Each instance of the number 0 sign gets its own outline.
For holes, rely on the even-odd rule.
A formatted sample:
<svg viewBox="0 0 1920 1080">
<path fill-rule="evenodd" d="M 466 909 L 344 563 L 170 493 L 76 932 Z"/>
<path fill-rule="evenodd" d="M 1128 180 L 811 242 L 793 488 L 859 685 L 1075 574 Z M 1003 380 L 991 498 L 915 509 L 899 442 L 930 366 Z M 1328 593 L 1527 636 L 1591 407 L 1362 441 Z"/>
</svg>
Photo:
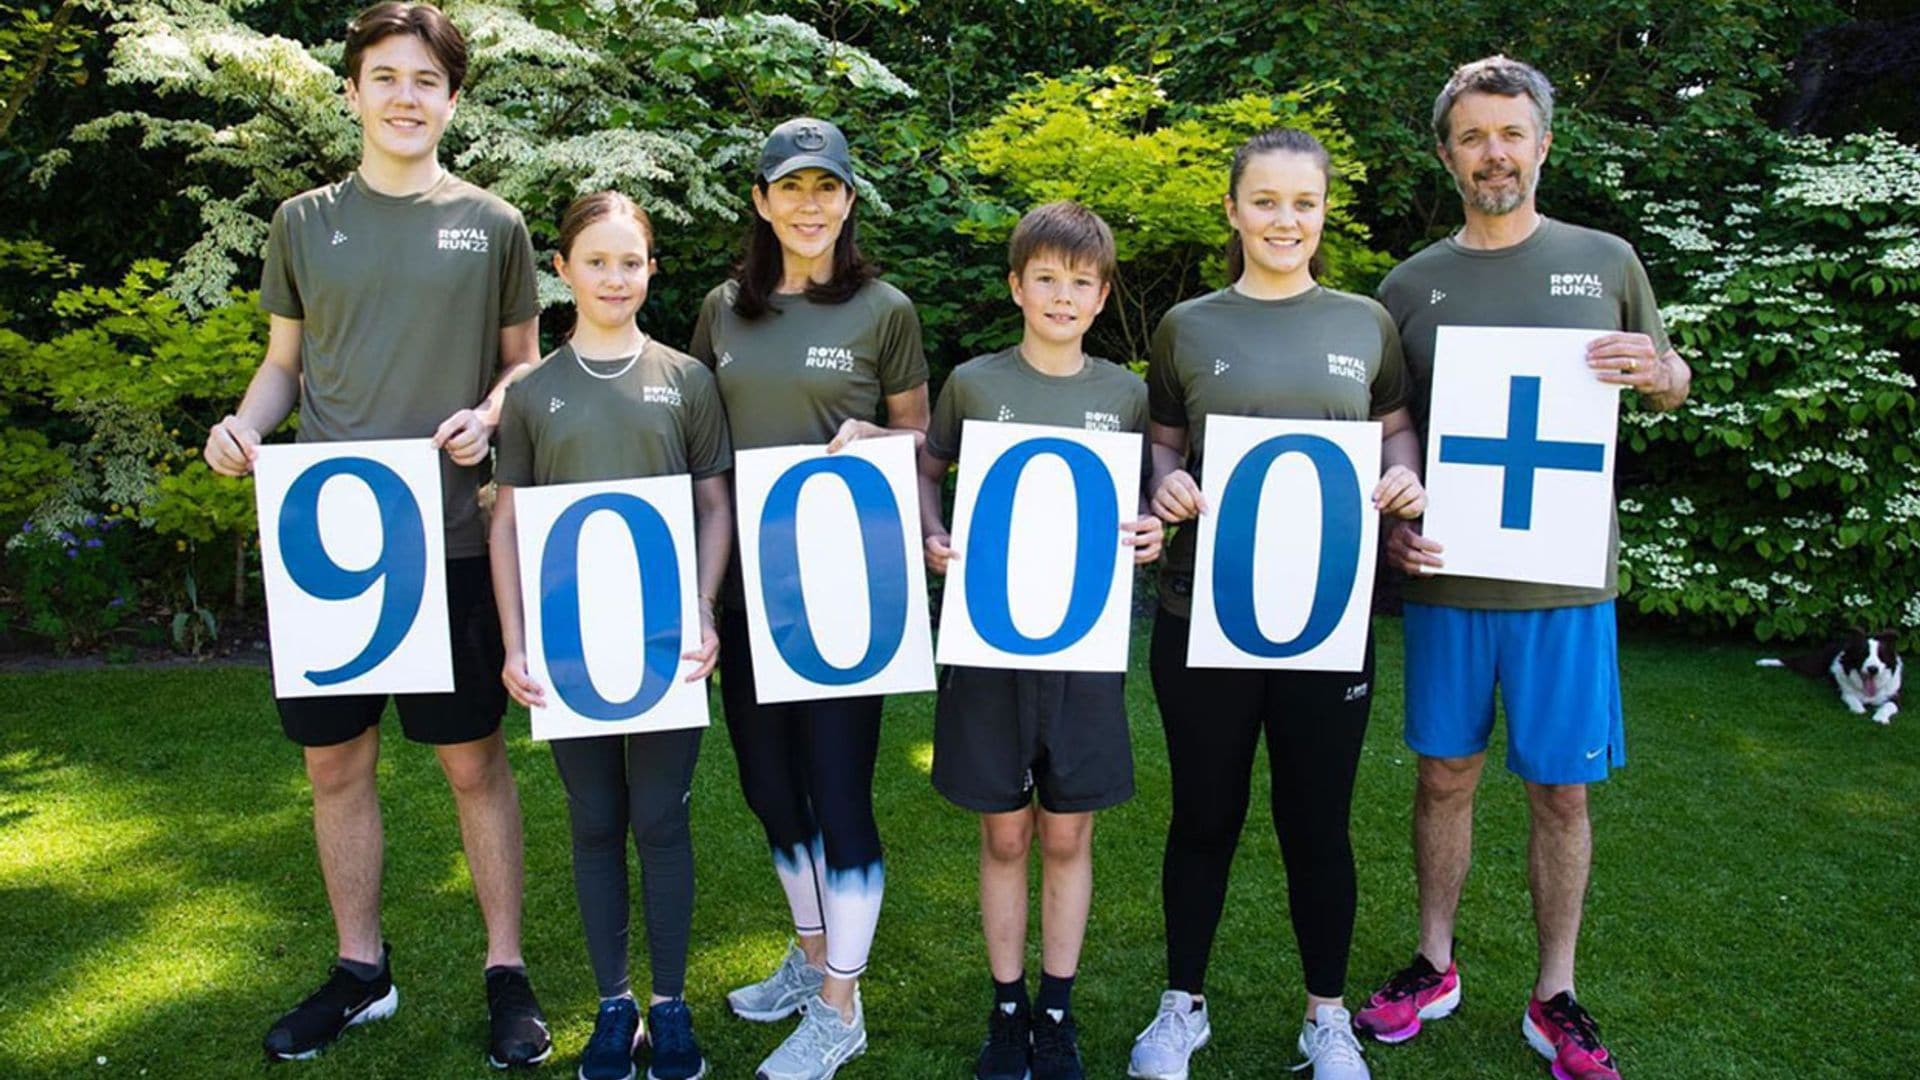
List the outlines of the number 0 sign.
<svg viewBox="0 0 1920 1080">
<path fill-rule="evenodd" d="M 1198 667 L 1358 671 L 1364 667 L 1379 521 L 1368 498 L 1380 475 L 1381 424 L 1368 422 L 1279 420 L 1209 415 L 1202 487 L 1212 510 L 1199 519 L 1188 664 Z"/>
<path fill-rule="evenodd" d="M 427 439 L 278 445 L 259 448 L 255 476 L 275 694 L 287 698 L 364 694 L 448 692 L 454 688 L 447 611 L 439 454 Z"/>
<path fill-rule="evenodd" d="M 707 725 L 707 685 L 682 678 L 694 663 L 680 658 L 700 643 L 690 477 L 676 476 L 515 488 L 514 501 L 529 673 L 547 689 L 546 706 L 532 710 L 532 735 L 539 740 L 619 734 Z"/>
</svg>

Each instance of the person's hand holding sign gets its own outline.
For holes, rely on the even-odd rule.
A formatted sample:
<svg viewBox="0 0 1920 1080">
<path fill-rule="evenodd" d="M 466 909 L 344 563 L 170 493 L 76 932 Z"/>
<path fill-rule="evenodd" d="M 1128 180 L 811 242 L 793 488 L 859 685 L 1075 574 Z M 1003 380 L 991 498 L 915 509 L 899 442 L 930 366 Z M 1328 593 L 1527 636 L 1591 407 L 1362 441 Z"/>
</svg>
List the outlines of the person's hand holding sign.
<svg viewBox="0 0 1920 1080">
<path fill-rule="evenodd" d="M 1205 498 L 1193 477 L 1185 469 L 1174 469 L 1167 473 L 1155 490 L 1150 501 L 1150 509 L 1163 523 L 1174 524 L 1192 519 L 1205 512 L 1207 507 Z"/>
<path fill-rule="evenodd" d="M 1418 519 L 1424 511 L 1427 501 L 1426 494 L 1418 476 L 1406 465 L 1392 465 L 1382 476 L 1372 495 L 1372 502 L 1377 511 L 1386 515 L 1406 520 Z"/>
<path fill-rule="evenodd" d="M 462 409 L 449 416 L 434 433 L 431 444 L 437 449 L 444 449 L 456 464 L 466 466 L 478 464 L 486 455 L 493 433 L 493 425 L 480 411 L 473 409 Z"/>
<path fill-rule="evenodd" d="M 1650 404 L 1663 411 L 1677 407 L 1686 398 L 1690 384 L 1691 371 L 1675 351 L 1658 352 L 1653 339 L 1644 333 L 1616 332 L 1597 337 L 1587 344 L 1587 363 L 1602 382 L 1631 389 L 1645 396 Z"/>
<path fill-rule="evenodd" d="M 517 703 L 530 708 L 545 707 L 544 687 L 530 675 L 526 656 L 524 650 L 514 650 L 507 654 L 502 671 L 502 681 L 509 694 Z"/>
<path fill-rule="evenodd" d="M 1122 522 L 1121 529 L 1124 543 L 1134 547 L 1134 561 L 1137 565 L 1151 563 L 1160 556 L 1164 534 L 1164 526 L 1161 518 L 1153 514 L 1146 514 L 1131 522 Z"/>
<path fill-rule="evenodd" d="M 202 456 L 216 474 L 232 477 L 240 477 L 250 474 L 261 440 L 259 432 L 233 415 L 228 415 L 210 429 Z"/>
<path fill-rule="evenodd" d="M 700 648 L 682 653 L 681 659 L 698 661 L 697 667 L 682 680 L 691 683 L 705 679 L 716 667 L 720 646 L 714 619 L 714 600 L 702 595 L 698 601 L 700 625 Z"/>
</svg>

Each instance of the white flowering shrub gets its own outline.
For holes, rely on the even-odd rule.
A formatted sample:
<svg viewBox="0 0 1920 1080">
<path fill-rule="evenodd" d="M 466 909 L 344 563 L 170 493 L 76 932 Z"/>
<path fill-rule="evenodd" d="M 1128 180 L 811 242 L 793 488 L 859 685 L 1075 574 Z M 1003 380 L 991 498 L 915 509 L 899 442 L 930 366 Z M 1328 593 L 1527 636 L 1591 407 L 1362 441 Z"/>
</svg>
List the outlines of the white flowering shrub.
<svg viewBox="0 0 1920 1080">
<path fill-rule="evenodd" d="M 1622 569 L 1627 598 L 1641 610 L 1712 624 L 1750 627 L 1759 638 L 1822 636 L 1846 625 L 1897 629 L 1910 641 L 1920 634 L 1920 410 L 1914 374 L 1920 361 L 1920 149 L 1877 132 L 1838 140 L 1772 138 L 1762 182 L 1655 200 L 1632 188 L 1633 150 L 1615 145 L 1614 160 L 1629 178 L 1615 193 L 1640 229 L 1636 242 L 1663 288 L 1663 316 L 1676 345 L 1696 371 L 1692 400 L 1672 414 L 1631 407 L 1622 415 L 1623 438 L 1642 471 L 1626 485 L 1621 503 Z"/>
<path fill-rule="evenodd" d="M 692 0 L 501 0 L 492 4 L 450 0 L 442 5 L 469 39 L 469 73 L 441 155 L 456 171 L 521 208 L 535 232 L 551 234 L 561 206 L 576 194 L 612 187 L 637 198 L 666 226 L 696 226 L 710 234 L 687 245 L 699 251 L 714 237 L 735 238 L 749 163 L 768 127 L 804 106 L 829 110 L 849 96 L 900 97 L 913 91 L 871 56 L 786 16 L 755 13 L 700 18 Z M 95 143 L 128 128 L 139 132 L 143 146 L 185 148 L 190 162 L 227 182 L 187 187 L 181 194 L 196 205 L 205 231 L 179 258 L 167 291 L 196 310 L 223 304 L 264 247 L 269 216 L 279 200 L 344 176 L 357 162 L 360 137 L 341 100 L 340 40 L 306 42 L 262 34 L 235 18 L 262 0 L 152 0 L 118 5 L 110 82 L 147 87 L 154 98 L 149 110 L 112 113 L 77 126 L 70 138 Z M 55 151 L 35 171 L 41 183 L 87 185 L 90 179 L 61 173 L 71 155 Z M 542 298 L 563 301 L 565 289 L 548 279 Z"/>
</svg>

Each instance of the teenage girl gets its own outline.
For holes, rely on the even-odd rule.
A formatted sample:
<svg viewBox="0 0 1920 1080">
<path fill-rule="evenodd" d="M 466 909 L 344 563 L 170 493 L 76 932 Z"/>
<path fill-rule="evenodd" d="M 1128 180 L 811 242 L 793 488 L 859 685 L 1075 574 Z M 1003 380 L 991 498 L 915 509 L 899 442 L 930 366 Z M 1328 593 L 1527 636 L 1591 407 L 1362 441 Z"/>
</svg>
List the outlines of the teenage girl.
<svg viewBox="0 0 1920 1080">
<path fill-rule="evenodd" d="M 509 693 L 525 706 L 544 704 L 546 690 L 528 674 L 515 528 L 514 491 L 524 486 L 686 474 L 693 477 L 701 642 L 683 656 L 686 682 L 704 680 L 715 666 L 719 643 L 712 610 L 730 550 L 732 519 L 728 482 L 733 453 L 715 380 L 706 365 L 645 335 L 636 322 L 654 266 L 653 228 L 647 214 L 622 194 L 603 192 L 576 199 L 562 218 L 554 269 L 572 291 L 578 319 L 569 340 L 507 390 L 498 434 L 497 493 L 490 548 L 506 656 L 502 677 Z M 549 744 L 568 797 L 576 891 L 601 1005 L 578 1071 L 582 1080 L 632 1080 L 643 1036 L 628 973 L 629 888 L 625 844 L 631 832 L 641 864 L 651 988 L 647 1017 L 648 1076 L 656 1080 L 692 1080 L 706 1072 L 683 994 L 694 888 L 688 797 L 702 732 L 695 728 L 642 734 L 560 739 Z"/>
<path fill-rule="evenodd" d="M 905 431 L 921 443 L 928 421 L 927 373 L 917 316 L 905 294 L 876 278 L 856 246 L 854 174 L 845 136 L 827 121 L 801 117 L 778 125 L 764 144 L 752 190 L 755 213 L 737 275 L 705 297 L 690 352 L 714 367 L 737 448 L 820 443 L 836 449 L 852 439 Z M 801 1025 L 758 1069 L 762 1080 L 824 1080 L 867 1045 L 857 982 L 867 963 L 884 890 L 884 870 L 871 793 L 883 699 L 874 696 L 761 706 L 757 701 L 738 574 L 729 576 L 721 603 L 722 699 L 746 800 L 764 827 L 798 940 L 770 977 L 729 993 L 729 1006 L 743 1018 L 773 1022 L 804 1008 Z"/>
<path fill-rule="evenodd" d="M 1173 806 L 1162 866 L 1169 983 L 1156 1018 L 1134 1044 L 1129 1075 L 1139 1078 L 1186 1077 L 1189 1058 L 1211 1035 L 1203 982 L 1249 797 L 1250 774 L 1260 733 L 1267 735 L 1274 823 L 1288 876 L 1291 915 L 1304 967 L 1306 1017 L 1298 1046 L 1321 1080 L 1363 1080 L 1368 1074 L 1341 1000 L 1355 909 L 1355 879 L 1348 810 L 1372 693 L 1372 647 L 1360 673 L 1189 668 L 1186 660 L 1195 537 L 1189 527 L 1172 540 L 1151 647 L 1150 667 L 1168 746 Z M 1152 507 L 1167 523 L 1191 521 L 1209 505 L 1198 483 L 1208 415 L 1382 422 L 1384 474 L 1372 496 L 1381 513 L 1412 519 L 1425 508 L 1418 476 L 1419 446 L 1406 403 L 1407 380 L 1395 327 L 1378 303 L 1317 284 L 1330 178 L 1328 153 L 1309 133 L 1288 129 L 1266 132 L 1241 145 L 1233 159 L 1224 210 L 1235 235 L 1229 240 L 1229 287 L 1178 305 L 1161 321 L 1152 341 L 1148 376 L 1154 468 Z"/>
</svg>

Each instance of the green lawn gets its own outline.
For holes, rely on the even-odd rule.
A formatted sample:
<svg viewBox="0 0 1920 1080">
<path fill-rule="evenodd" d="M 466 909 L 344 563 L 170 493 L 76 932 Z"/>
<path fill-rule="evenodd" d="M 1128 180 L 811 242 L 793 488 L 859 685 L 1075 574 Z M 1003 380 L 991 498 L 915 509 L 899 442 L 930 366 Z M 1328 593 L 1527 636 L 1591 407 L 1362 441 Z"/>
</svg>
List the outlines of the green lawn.
<svg viewBox="0 0 1920 1080">
<path fill-rule="evenodd" d="M 1830 692 L 1783 673 L 1753 669 L 1754 649 L 1642 638 L 1624 646 L 1631 765 L 1596 792 L 1596 866 L 1582 953 L 1582 988 L 1628 1073 L 1637 1077 L 1911 1077 L 1920 1046 L 1910 1010 L 1920 988 L 1920 859 L 1916 852 L 1920 752 L 1907 716 L 1885 730 L 1844 712 Z M 313 855 L 299 753 L 278 734 L 264 669 L 169 669 L 0 676 L 7 707 L 0 729 L 0 1077 L 218 1077 L 265 1075 L 257 1044 L 266 1023 L 325 973 L 333 938 Z M 989 996 L 975 908 L 975 824 L 930 789 L 931 698 L 892 701 L 875 794 L 889 853 L 889 894 L 865 991 L 872 1048 L 845 1077 L 968 1077 Z M 482 928 L 472 904 L 450 799 L 429 753 L 394 737 L 381 767 L 389 847 L 386 917 L 403 1004 L 395 1019 L 353 1032 L 317 1063 L 276 1068 L 299 1077 L 483 1076 Z M 1494 767 L 1479 807 L 1477 865 L 1463 909 L 1464 1008 L 1411 1045 L 1369 1052 L 1376 1077 L 1540 1077 L 1546 1070 L 1517 1034 L 1531 974 L 1532 932 L 1524 882 L 1524 801 L 1518 781 Z M 1131 682 L 1140 796 L 1099 819 L 1096 898 L 1076 1002 L 1091 1076 L 1121 1077 L 1132 1035 L 1150 1019 L 1163 978 L 1158 871 L 1169 786 L 1157 717 L 1143 671 Z M 723 990 L 767 971 L 784 946 L 784 908 L 758 829 L 743 805 L 724 733 L 709 731 L 694 800 L 700 891 L 689 985 L 698 1030 L 719 1077 L 745 1077 L 787 1028 L 738 1022 L 724 1011 Z M 1195 1058 L 1195 1078 L 1284 1076 L 1299 1018 L 1298 970 L 1276 845 L 1258 808 L 1249 823 L 1211 973 L 1215 1041 Z M 1408 834 L 1412 760 L 1399 741 L 1399 626 L 1380 620 L 1380 689 L 1355 801 L 1361 900 L 1349 991 L 1359 996 L 1410 953 L 1415 924 Z M 527 822 L 527 951 L 560 1048 L 546 1074 L 570 1075 L 596 1004 L 572 894 L 562 790 L 520 713 L 508 720 Z"/>
</svg>

